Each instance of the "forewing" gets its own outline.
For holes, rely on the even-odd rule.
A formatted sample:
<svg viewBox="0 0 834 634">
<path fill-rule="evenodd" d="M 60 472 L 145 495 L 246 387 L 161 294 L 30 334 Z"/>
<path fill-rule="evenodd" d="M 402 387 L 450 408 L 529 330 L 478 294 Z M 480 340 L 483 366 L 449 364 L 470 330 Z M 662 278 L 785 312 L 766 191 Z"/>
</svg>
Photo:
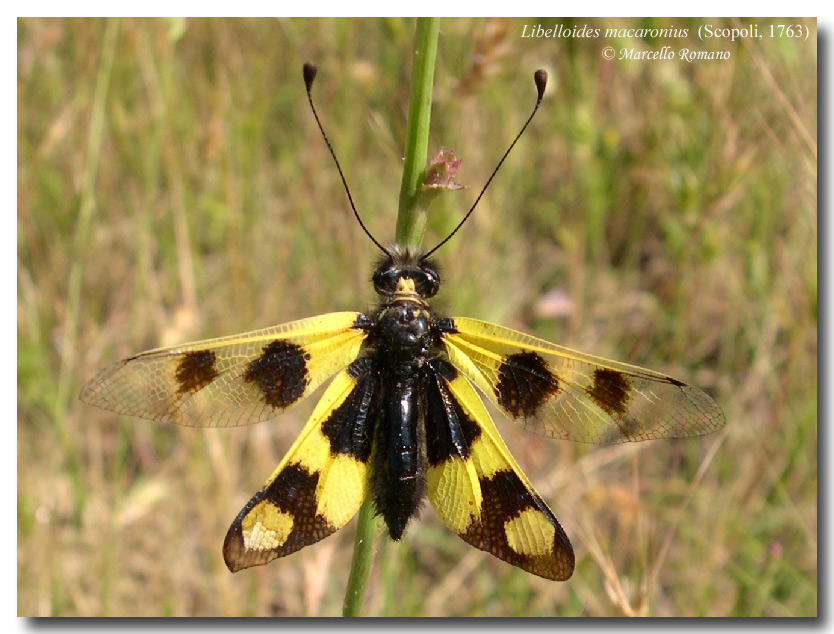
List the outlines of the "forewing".
<svg viewBox="0 0 834 634">
<path fill-rule="evenodd" d="M 465 378 L 444 362 L 433 362 L 435 368 L 428 385 L 426 412 L 427 459 L 427 495 L 434 509 L 448 527 L 468 543 L 528 572 L 553 580 L 567 580 L 574 570 L 574 554 L 567 536 L 558 521 L 515 462 L 474 389 Z"/>
<path fill-rule="evenodd" d="M 224 542 L 223 553 L 227 566 L 233 572 L 252 566 L 261 565 L 323 539 L 340 528 L 353 517 L 367 494 L 367 464 L 371 451 L 371 439 L 368 419 L 377 394 L 375 377 L 368 371 L 355 371 L 356 365 L 338 374 L 326 390 L 300 435 L 264 486 L 246 505 L 231 525 Z"/>
<path fill-rule="evenodd" d="M 355 359 L 366 333 L 355 325 L 359 313 L 343 312 L 322 315 L 247 333 L 148 351 L 109 366 L 83 388 L 80 397 L 85 402 L 121 414 L 190 426 L 225 427 L 244 425 L 268 419 L 307 396 L 323 382 Z"/>
<path fill-rule="evenodd" d="M 454 328 L 442 336 L 452 363 L 510 418 L 523 427 L 546 437 L 601 444 L 698 435 L 716 431 L 725 425 L 724 413 L 711 397 L 699 389 L 657 372 L 577 352 L 498 325 L 467 318 L 453 318 Z"/>
</svg>

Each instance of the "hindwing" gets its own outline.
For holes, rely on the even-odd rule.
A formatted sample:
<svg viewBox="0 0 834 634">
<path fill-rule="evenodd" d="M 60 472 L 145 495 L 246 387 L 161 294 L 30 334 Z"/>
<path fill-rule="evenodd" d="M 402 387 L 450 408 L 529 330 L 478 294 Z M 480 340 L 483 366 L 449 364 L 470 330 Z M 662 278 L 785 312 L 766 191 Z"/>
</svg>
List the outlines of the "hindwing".
<svg viewBox="0 0 834 634">
<path fill-rule="evenodd" d="M 299 436 L 261 490 L 252 497 L 233 522 L 224 541 L 223 553 L 227 566 L 233 572 L 252 566 L 265 564 L 276 558 L 287 555 L 328 536 L 346 524 L 358 510 L 367 493 L 367 473 L 372 444 L 370 421 L 378 393 L 376 376 L 367 370 L 367 364 L 360 360 L 338 374 L 327 388 Z"/>
<path fill-rule="evenodd" d="M 306 397 L 322 383 L 356 358 L 366 333 L 356 325 L 359 312 L 340 312 L 321 315 L 247 333 L 148 351 L 109 366 L 85 386 L 80 395 L 81 400 L 116 413 L 190 426 L 223 427 L 245 425 L 268 419 Z"/>
<path fill-rule="evenodd" d="M 706 393 L 669 376 L 646 369 L 585 354 L 494 324 L 468 318 L 454 318 L 442 336 L 451 363 L 468 378 L 507 416 L 525 429 L 550 438 L 604 444 L 672 437 L 683 437 L 710 433 L 723 427 L 725 420 L 722 410 Z"/>
<path fill-rule="evenodd" d="M 569 539 L 554 515 L 515 462 L 478 395 L 468 381 L 445 362 L 434 361 L 428 384 L 426 420 L 427 452 L 427 495 L 436 512 L 447 526 L 466 542 L 528 572 L 553 580 L 566 580 L 573 574 L 574 555 Z"/>
</svg>

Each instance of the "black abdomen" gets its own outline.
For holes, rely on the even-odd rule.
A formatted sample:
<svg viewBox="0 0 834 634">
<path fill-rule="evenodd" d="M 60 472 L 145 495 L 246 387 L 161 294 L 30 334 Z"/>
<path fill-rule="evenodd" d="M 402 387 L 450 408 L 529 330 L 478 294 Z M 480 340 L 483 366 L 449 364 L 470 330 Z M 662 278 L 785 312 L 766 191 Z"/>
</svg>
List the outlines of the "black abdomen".
<svg viewBox="0 0 834 634">
<path fill-rule="evenodd" d="M 374 465 L 372 472 L 372 487 L 377 511 L 385 521 L 392 539 L 400 540 L 409 519 L 417 514 L 425 492 L 425 439 L 422 372 L 392 381 L 386 381 L 381 401 L 380 418 L 376 427 Z"/>
</svg>

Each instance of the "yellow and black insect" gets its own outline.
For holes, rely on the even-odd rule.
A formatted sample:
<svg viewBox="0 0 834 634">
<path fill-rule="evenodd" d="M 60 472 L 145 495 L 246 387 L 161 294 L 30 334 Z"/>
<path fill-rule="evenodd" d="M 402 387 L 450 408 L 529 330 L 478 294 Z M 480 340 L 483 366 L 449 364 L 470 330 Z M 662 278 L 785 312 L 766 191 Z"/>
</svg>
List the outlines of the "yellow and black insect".
<svg viewBox="0 0 834 634">
<path fill-rule="evenodd" d="M 245 506 L 229 528 L 222 551 L 230 571 L 261 565 L 323 539 L 347 523 L 369 494 L 392 539 L 399 540 L 426 496 L 444 523 L 466 542 L 528 572 L 553 580 L 568 580 L 574 569 L 574 551 L 561 525 L 512 458 L 475 388 L 520 427 L 550 438 L 604 444 L 703 434 L 722 428 L 726 419 L 718 406 L 705 392 L 661 373 L 580 353 L 497 325 L 468 318 L 439 318 L 428 304 L 442 283 L 431 255 L 460 229 L 540 105 L 546 81 L 544 70 L 536 72 L 537 104 L 461 223 L 430 252 L 398 245 L 386 249 L 365 229 L 345 186 L 354 215 L 383 255 L 372 277 L 380 305 L 371 313 L 345 312 L 326 314 L 257 331 L 145 352 L 107 367 L 81 391 L 81 400 L 117 413 L 183 425 L 217 427 L 245 425 L 269 419 L 306 397 L 335 374 L 295 443 L 261 489 Z M 306 64 L 304 74 L 310 106 L 334 160 L 336 156 L 320 124 L 310 95 L 316 67 Z"/>
</svg>

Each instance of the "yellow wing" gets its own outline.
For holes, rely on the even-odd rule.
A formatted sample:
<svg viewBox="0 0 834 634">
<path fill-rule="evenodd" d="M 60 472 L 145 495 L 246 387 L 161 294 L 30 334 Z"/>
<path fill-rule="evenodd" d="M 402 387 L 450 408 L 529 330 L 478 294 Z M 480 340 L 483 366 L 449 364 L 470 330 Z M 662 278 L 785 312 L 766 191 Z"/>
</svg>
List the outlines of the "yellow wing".
<svg viewBox="0 0 834 634">
<path fill-rule="evenodd" d="M 370 423 L 373 402 L 377 395 L 376 376 L 366 370 L 357 372 L 349 368 L 339 373 L 326 390 L 300 435 L 264 486 L 246 505 L 231 525 L 224 542 L 223 553 L 228 568 L 233 572 L 252 566 L 265 564 L 278 557 L 287 555 L 328 536 L 346 524 L 357 511 L 367 493 L 367 463 L 371 453 L 372 439 Z"/>
<path fill-rule="evenodd" d="M 244 425 L 268 419 L 307 396 L 323 382 L 355 359 L 366 333 L 355 325 L 359 312 L 342 312 L 322 315 L 252 332 L 148 351 L 114 364 L 104 370 L 83 388 L 79 398 L 87 403 L 121 414 L 190 426 L 223 427 Z"/>
<path fill-rule="evenodd" d="M 446 525 L 468 543 L 528 572 L 553 580 L 566 580 L 573 574 L 574 554 L 568 538 L 556 518 L 516 464 L 474 388 L 446 362 L 434 360 L 434 370 L 429 381 L 426 404 L 427 470 L 427 495 L 433 507 Z"/>
<path fill-rule="evenodd" d="M 724 426 L 725 420 L 722 410 L 706 393 L 671 377 L 646 369 L 577 352 L 501 326 L 469 318 L 453 318 L 454 328 L 442 336 L 451 362 L 509 417 L 524 428 L 550 438 L 605 444 L 671 437 L 685 437 L 713 432 Z"/>
</svg>

